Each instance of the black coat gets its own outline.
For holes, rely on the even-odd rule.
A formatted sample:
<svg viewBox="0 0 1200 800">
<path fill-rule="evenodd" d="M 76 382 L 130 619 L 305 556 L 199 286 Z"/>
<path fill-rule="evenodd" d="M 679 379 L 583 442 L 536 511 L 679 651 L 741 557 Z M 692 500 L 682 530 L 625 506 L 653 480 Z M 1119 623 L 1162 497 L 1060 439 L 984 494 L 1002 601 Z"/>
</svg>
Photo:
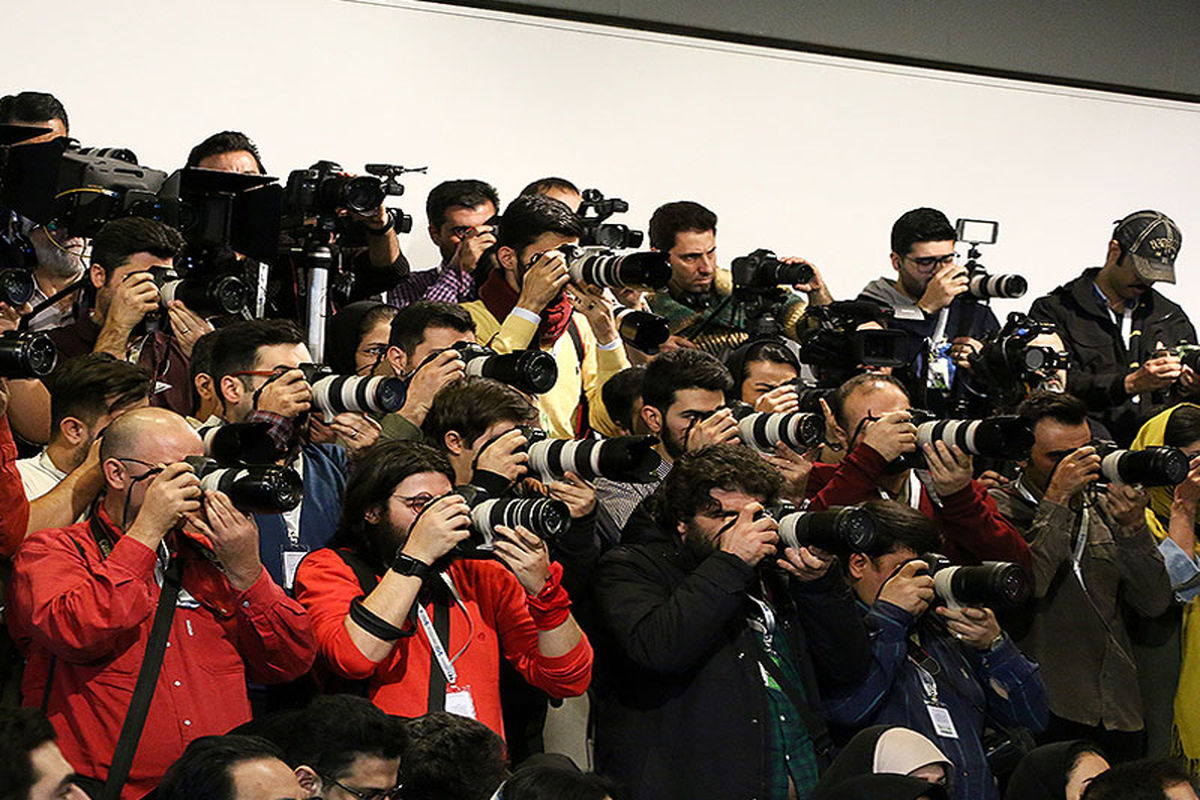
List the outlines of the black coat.
<svg viewBox="0 0 1200 800">
<path fill-rule="evenodd" d="M 1136 405 L 1124 390 L 1124 377 L 1153 355 L 1159 341 L 1166 346 L 1196 342 L 1195 330 L 1182 308 L 1153 289 L 1144 294 L 1134 312 L 1129 349 L 1125 346 L 1119 327 L 1098 300 L 1093 285 L 1100 268 L 1093 268 L 1033 302 L 1030 313 L 1033 318 L 1054 323 L 1070 354 L 1071 362 L 1068 372 L 1068 391 L 1082 399 L 1092 415 L 1108 428 L 1118 443 L 1126 447 L 1135 436 L 1141 424 L 1163 406 L 1178 399 L 1165 392 L 1146 393 Z"/>
<path fill-rule="evenodd" d="M 748 800 L 765 796 L 766 698 L 756 660 L 757 645 L 746 621 L 749 591 L 758 586 L 756 571 L 731 554 L 718 552 L 698 562 L 679 546 L 676 538 L 656 530 L 646 513 L 635 513 L 625 531 L 639 543 L 619 546 L 601 558 L 594 587 L 605 628 L 592 637 L 597 653 L 597 715 L 596 754 L 598 769 L 628 785 L 633 800 Z M 857 683 L 864 677 L 871 657 L 865 626 L 836 567 L 820 580 L 802 583 L 779 576 L 773 601 L 779 624 L 776 635 L 789 637 L 790 650 L 803 662 L 797 665 L 811 708 L 819 708 L 819 692 Z"/>
</svg>

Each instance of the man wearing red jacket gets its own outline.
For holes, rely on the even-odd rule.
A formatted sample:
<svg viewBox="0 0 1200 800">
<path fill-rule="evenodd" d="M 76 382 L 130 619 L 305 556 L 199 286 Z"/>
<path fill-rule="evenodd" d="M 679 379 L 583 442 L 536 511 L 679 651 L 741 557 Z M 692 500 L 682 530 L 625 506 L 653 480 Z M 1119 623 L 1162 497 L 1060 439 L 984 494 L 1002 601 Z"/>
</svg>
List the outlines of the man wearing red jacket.
<svg viewBox="0 0 1200 800">
<path fill-rule="evenodd" d="M 107 490 L 89 520 L 68 527 L 38 531 L 25 540 L 17 556 L 10 598 L 10 630 L 28 659 L 22 688 L 25 705 L 45 705 L 65 756 L 80 774 L 102 780 L 107 776 L 147 646 L 165 574 L 181 574 L 179 595 L 146 721 L 122 797 L 138 798 L 154 787 L 166 768 L 196 737 L 221 733 L 251 719 L 245 681 L 276 682 L 294 679 L 308 670 L 316 653 L 312 629 L 304 610 L 272 581 L 259 560 L 256 527 L 223 493 L 203 491 L 185 456 L 203 455 L 202 441 L 182 417 L 164 409 L 144 408 L 124 414 L 107 428 L 99 451 Z"/>
<path fill-rule="evenodd" d="M 942 442 L 922 447 L 928 471 L 906 468 L 896 462 L 902 455 L 917 451 L 916 427 L 911 421 L 909 397 L 899 381 L 888 375 L 867 373 L 854 377 L 838 388 L 828 399 L 828 426 L 831 442 L 839 445 L 847 455 L 839 464 L 814 464 L 807 487 L 813 510 L 857 504 L 872 499 L 895 499 L 932 516 L 944 540 L 945 555 L 958 563 L 977 563 L 987 560 L 1016 562 L 1032 574 L 1032 554 L 1022 535 L 1000 513 L 983 485 L 972 479 L 972 456 Z"/>
<path fill-rule="evenodd" d="M 339 530 L 329 547 L 312 553 L 302 561 L 296 576 L 296 595 L 311 615 L 322 661 L 340 677 L 367 682 L 367 696 L 386 712 L 412 718 L 441 709 L 475 718 L 503 736 L 498 679 L 499 658 L 503 655 L 529 683 L 555 697 L 580 696 L 591 679 L 592 648 L 570 613 L 570 600 L 561 585 L 561 567 L 549 560 L 545 543 L 524 528 L 496 526 L 495 560 L 446 557 L 469 536 L 470 510 L 461 495 L 451 494 L 454 472 L 446 455 L 420 442 L 396 441 L 376 445 L 363 457 L 345 493 Z"/>
</svg>

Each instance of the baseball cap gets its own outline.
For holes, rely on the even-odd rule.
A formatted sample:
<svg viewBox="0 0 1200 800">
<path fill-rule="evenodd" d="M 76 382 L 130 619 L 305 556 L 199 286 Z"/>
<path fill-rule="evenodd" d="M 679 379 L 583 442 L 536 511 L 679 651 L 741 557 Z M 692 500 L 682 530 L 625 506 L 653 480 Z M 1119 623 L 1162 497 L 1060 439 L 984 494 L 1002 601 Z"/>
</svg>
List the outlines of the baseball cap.
<svg viewBox="0 0 1200 800">
<path fill-rule="evenodd" d="M 1143 210 L 1131 214 L 1116 222 L 1113 237 L 1130 256 L 1135 273 L 1144 281 L 1159 281 L 1175 283 L 1174 261 L 1182 245 L 1182 235 L 1177 225 L 1168 217 L 1160 212 L 1149 210 Z"/>
</svg>

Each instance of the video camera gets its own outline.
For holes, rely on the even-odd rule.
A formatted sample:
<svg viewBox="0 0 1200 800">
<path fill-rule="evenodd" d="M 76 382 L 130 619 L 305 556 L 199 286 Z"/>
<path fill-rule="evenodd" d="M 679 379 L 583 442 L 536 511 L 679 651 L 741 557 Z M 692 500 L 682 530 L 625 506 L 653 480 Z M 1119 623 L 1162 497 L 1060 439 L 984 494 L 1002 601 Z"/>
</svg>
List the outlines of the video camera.
<svg viewBox="0 0 1200 800">
<path fill-rule="evenodd" d="M 981 254 L 978 244 L 994 244 L 997 240 L 999 223 L 995 221 L 967 219 L 956 220 L 956 235 L 958 240 L 969 243 L 968 260 L 964 265 L 968 276 L 968 294 L 977 299 L 1006 298 L 1010 299 L 1022 297 L 1026 292 L 1028 287 L 1026 279 L 1020 275 L 1010 274 L 992 275 L 987 272 L 985 267 L 977 261 Z"/>
<path fill-rule="evenodd" d="M 300 476 L 293 468 L 271 465 L 223 464 L 215 459 L 204 456 L 189 456 L 184 459 L 191 466 L 199 479 L 202 489 L 209 491 L 220 491 L 228 495 L 234 506 L 244 513 L 280 514 L 296 508 L 303 498 L 303 484 Z"/>
<path fill-rule="evenodd" d="M 628 212 L 629 206 L 626 201 L 616 198 L 606 198 L 598 189 L 586 189 L 581 192 L 582 201 L 576 213 L 585 226 L 585 232 L 580 242 L 585 246 L 594 246 L 613 249 L 633 249 L 641 246 L 644 238 L 642 232 L 617 223 L 604 222 L 615 214 Z"/>
<path fill-rule="evenodd" d="M 614 481 L 633 483 L 652 483 L 658 480 L 657 472 L 663 461 L 653 447 L 659 440 L 653 436 L 623 436 L 601 439 L 592 438 L 576 440 L 547 438 L 542 431 L 534 432 L 525 427 L 526 438 L 530 441 L 528 448 L 528 467 L 545 481 L 562 479 L 568 471 L 587 481 L 600 477 Z"/>
<path fill-rule="evenodd" d="M 366 175 L 357 176 L 346 174 L 341 166 L 332 161 L 320 160 L 307 169 L 293 171 L 289 174 L 283 194 L 284 228 L 291 230 L 303 227 L 315 218 L 318 229 L 333 230 L 339 227 L 338 211 L 342 209 L 364 215 L 375 210 L 390 196 L 402 196 L 405 190 L 399 179 L 401 175 L 411 172 L 425 172 L 427 168 L 408 168 L 398 165 L 375 163 L 365 165 Z M 394 210 L 396 215 L 393 225 L 397 232 L 408 233 L 412 228 L 412 217 L 399 210 Z"/>
<path fill-rule="evenodd" d="M 665 252 L 647 251 L 618 254 L 611 249 L 600 246 L 586 246 L 562 245 L 557 249 L 564 254 L 567 268 L 574 282 L 602 287 L 619 288 L 634 287 L 661 291 L 667 287 L 671 276 L 669 257 Z"/>
<path fill-rule="evenodd" d="M 928 569 L 917 573 L 933 576 L 935 594 L 939 601 L 949 608 L 960 608 L 964 606 L 983 606 L 994 609 L 1014 609 L 1024 604 L 1032 595 L 1032 586 L 1029 576 L 1020 565 L 1010 562 L 993 561 L 974 566 L 954 566 L 944 555 L 929 553 L 918 557 L 928 565 Z"/>
<path fill-rule="evenodd" d="M 866 511 L 857 507 L 846 507 L 817 511 L 804 511 L 789 503 L 782 503 L 766 509 L 766 513 L 777 521 L 781 549 L 788 547 L 795 549 L 802 547 L 818 548 L 828 553 L 845 557 L 854 552 L 872 553 L 877 545 L 876 529 L 874 521 Z"/>
<path fill-rule="evenodd" d="M 1100 486 L 1110 482 L 1117 482 L 1129 485 L 1158 486 L 1175 485 L 1185 480 L 1190 469 L 1190 459 L 1180 448 L 1166 446 L 1150 447 L 1140 450 L 1121 449 L 1113 442 L 1099 439 L 1089 442 L 1101 459 L 1101 476 L 1095 483 Z"/>
<path fill-rule="evenodd" d="M 407 384 L 403 379 L 393 377 L 336 375 L 330 367 L 306 362 L 298 366 L 311 386 L 313 407 L 327 416 L 348 412 L 384 414 L 400 410 L 407 396 Z"/>
<path fill-rule="evenodd" d="M 981 350 L 969 356 L 973 379 L 999 395 L 1003 401 L 1014 402 L 1024 398 L 1025 386 L 1035 386 L 1069 365 L 1069 355 L 1049 345 L 1034 345 L 1033 341 L 1036 337 L 1056 333 L 1053 323 L 1039 322 L 1020 312 L 1011 312 L 1002 330 L 992 338 L 984 342 Z"/>
<path fill-rule="evenodd" d="M 818 370 L 823 384 L 839 384 L 855 373 L 859 364 L 869 367 L 891 367 L 904 366 L 912 360 L 910 337 L 904 331 L 881 329 L 857 330 L 858 326 L 871 322 L 885 326 L 895 313 L 888 307 L 868 301 L 836 301 L 826 305 L 809 307 L 804 320 L 804 328 L 799 332 L 800 360 Z"/>
<path fill-rule="evenodd" d="M 566 531 L 570 524 L 570 508 L 561 501 L 545 498 L 489 498 L 486 493 L 475 486 L 457 486 L 452 492 L 463 497 L 470 508 L 470 536 L 455 547 L 454 554 L 460 557 L 475 558 L 488 558 L 493 554 L 496 537 L 495 530 L 498 525 L 515 529 L 519 524 L 545 541 L 552 541 Z"/>
</svg>

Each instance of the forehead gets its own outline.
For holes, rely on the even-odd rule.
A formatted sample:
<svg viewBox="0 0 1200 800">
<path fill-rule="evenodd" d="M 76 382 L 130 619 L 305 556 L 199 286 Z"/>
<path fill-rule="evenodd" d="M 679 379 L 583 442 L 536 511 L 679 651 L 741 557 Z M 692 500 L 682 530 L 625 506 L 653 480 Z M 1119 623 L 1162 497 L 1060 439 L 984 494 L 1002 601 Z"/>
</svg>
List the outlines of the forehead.
<svg viewBox="0 0 1200 800">
<path fill-rule="evenodd" d="M 294 367 L 312 360 L 306 345 L 302 343 L 289 344 L 265 345 L 258 348 L 255 354 L 255 369 L 261 369 L 274 368 L 278 366 Z"/>
<path fill-rule="evenodd" d="M 693 387 L 676 391 L 670 410 L 679 413 L 692 410 L 705 411 L 714 410 L 724 404 L 724 395 L 721 391 L 697 388 Z"/>
<path fill-rule="evenodd" d="M 460 206 L 450 206 L 445 213 L 445 224 L 451 227 L 468 226 L 474 226 L 482 224 L 495 215 L 496 211 L 495 207 L 489 200 L 484 203 L 474 207 Z"/>
<path fill-rule="evenodd" d="M 20 127 L 49 128 L 50 132 L 24 141 L 17 144 L 34 144 L 47 142 L 59 138 L 67 136 L 67 130 L 63 120 L 55 118 L 49 120 L 32 122 L 15 120 L 7 124 Z"/>
<path fill-rule="evenodd" d="M 747 364 L 746 379 L 756 382 L 782 383 L 795 378 L 798 374 L 796 369 L 793 365 L 770 361 L 754 361 Z"/>
<path fill-rule="evenodd" d="M 438 496 L 448 493 L 452 488 L 451 483 L 446 475 L 436 472 L 420 472 L 408 476 L 395 486 L 395 493 L 405 496 L 414 496 L 424 493 Z"/>
<path fill-rule="evenodd" d="M 418 346 L 430 349 L 443 349 L 462 341 L 475 341 L 471 331 L 461 332 L 449 327 L 439 326 L 431 326 L 424 329 L 422 340 Z"/>
<path fill-rule="evenodd" d="M 759 495 L 752 495 L 740 489 L 729 490 L 717 488 L 712 488 L 709 495 L 719 504 L 722 511 L 729 512 L 738 512 L 747 505 L 754 502 L 762 502 L 763 497 Z"/>
<path fill-rule="evenodd" d="M 913 258 L 917 258 L 931 256 L 941 256 L 953 254 L 955 251 L 955 240 L 943 240 L 941 241 L 933 241 L 917 242 L 912 244 L 907 255 Z"/>
<path fill-rule="evenodd" d="M 676 254 L 693 253 L 703 253 L 715 248 L 715 230 L 701 231 L 693 231 L 678 231 L 675 236 L 675 242 L 669 252 Z"/>
<path fill-rule="evenodd" d="M 1050 418 L 1045 418 L 1037 422 L 1034 427 L 1035 441 L 1037 447 L 1045 451 L 1072 450 L 1088 443 L 1091 439 L 1091 433 L 1089 425 L 1085 422 L 1079 425 L 1068 425 Z"/>
<path fill-rule="evenodd" d="M 543 232 L 523 251 L 523 255 L 528 254 L 533 254 L 555 249 L 566 244 L 578 244 L 579 237 L 565 235 L 554 232 Z"/>
<path fill-rule="evenodd" d="M 251 152 L 244 150 L 236 150 L 207 156 L 198 162 L 197 166 L 201 168 L 229 172 L 249 174 L 261 174 L 256 160 Z"/>
<path fill-rule="evenodd" d="M 152 267 L 160 266 L 173 267 L 173 259 L 169 257 L 165 258 L 146 252 L 137 252 L 129 256 L 125 262 L 113 268 L 108 268 L 109 281 L 122 278 L 127 275 L 144 271 Z"/>
<path fill-rule="evenodd" d="M 888 412 L 908 409 L 910 402 L 900 388 L 890 383 L 873 381 L 856 388 L 844 401 L 844 414 L 848 422 L 855 423 L 863 418 L 869 413 L 875 416 Z"/>
</svg>

